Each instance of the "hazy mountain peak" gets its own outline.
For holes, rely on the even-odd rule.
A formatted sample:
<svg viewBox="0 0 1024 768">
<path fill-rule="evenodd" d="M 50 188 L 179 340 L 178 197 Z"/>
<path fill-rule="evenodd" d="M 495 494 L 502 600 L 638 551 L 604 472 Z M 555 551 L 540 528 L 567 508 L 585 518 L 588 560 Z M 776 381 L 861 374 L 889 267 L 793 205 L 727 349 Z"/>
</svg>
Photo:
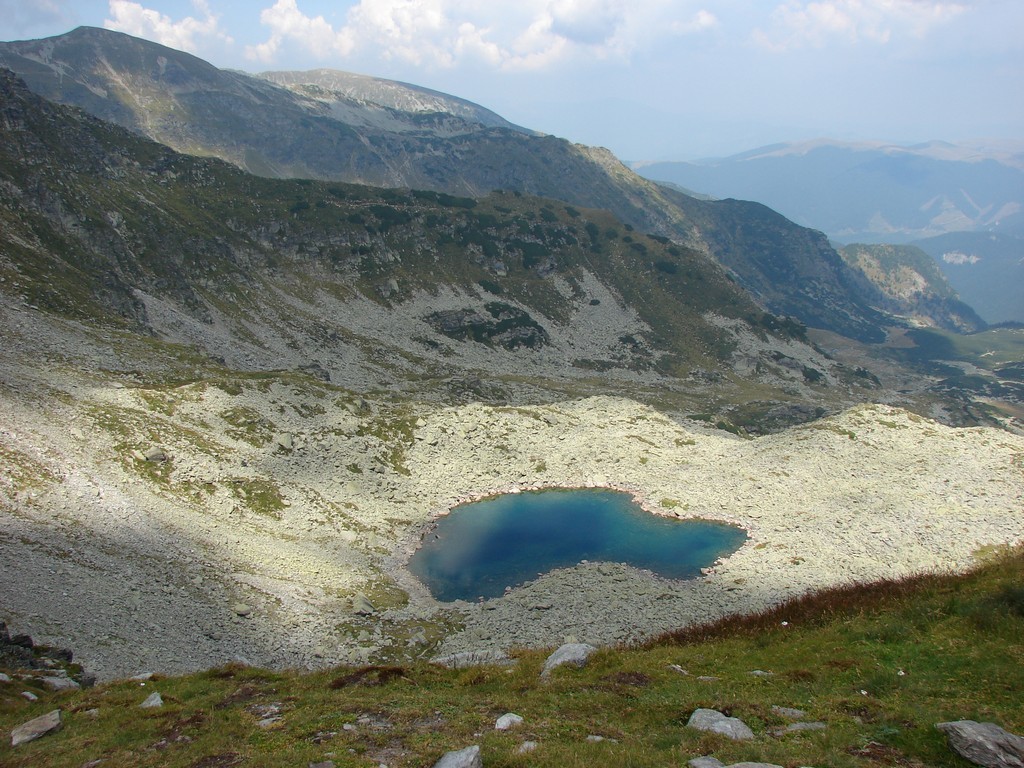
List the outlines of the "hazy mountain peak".
<svg viewBox="0 0 1024 768">
<path fill-rule="evenodd" d="M 832 150 L 855 154 L 879 153 L 888 156 L 918 157 L 953 162 L 979 162 L 990 160 L 1014 167 L 1021 167 L 1021 155 L 1024 150 L 1024 142 L 992 141 L 981 140 L 957 142 L 933 140 L 910 145 L 881 141 L 846 141 L 822 137 L 813 139 L 772 144 L 752 149 L 726 158 L 703 161 L 697 163 L 736 162 L 774 158 L 807 156 L 817 151 Z"/>
</svg>

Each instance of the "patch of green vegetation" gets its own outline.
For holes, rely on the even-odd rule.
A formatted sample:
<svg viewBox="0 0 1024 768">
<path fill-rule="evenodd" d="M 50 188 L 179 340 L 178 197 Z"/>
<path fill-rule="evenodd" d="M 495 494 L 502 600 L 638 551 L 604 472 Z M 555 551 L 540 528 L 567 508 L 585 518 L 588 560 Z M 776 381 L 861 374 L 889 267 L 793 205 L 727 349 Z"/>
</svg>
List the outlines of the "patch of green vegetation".
<svg viewBox="0 0 1024 768">
<path fill-rule="evenodd" d="M 277 427 L 253 408 L 248 406 L 235 406 L 220 413 L 220 417 L 234 428 L 225 431 L 228 435 L 237 440 L 245 442 L 259 448 L 264 446 L 272 440 Z"/>
<path fill-rule="evenodd" d="M 666 497 L 666 498 L 661 499 L 659 503 L 662 508 L 671 510 L 672 509 L 682 508 L 685 509 L 690 506 L 675 499 Z"/>
<path fill-rule="evenodd" d="M 29 490 L 42 488 L 57 481 L 58 477 L 47 467 L 43 463 L 26 453 L 6 444 L 0 444 L 0 487 L 16 493 Z"/>
<path fill-rule="evenodd" d="M 409 471 L 405 465 L 406 453 L 413 443 L 416 417 L 408 406 L 399 406 L 379 413 L 373 418 L 361 421 L 356 434 L 361 437 L 371 437 L 379 441 L 382 461 L 398 473 L 408 475 Z"/>
<path fill-rule="evenodd" d="M 268 478 L 239 478 L 229 483 L 233 495 L 242 502 L 253 513 L 280 521 L 282 512 L 288 505 L 282 496 L 278 483 Z"/>
</svg>

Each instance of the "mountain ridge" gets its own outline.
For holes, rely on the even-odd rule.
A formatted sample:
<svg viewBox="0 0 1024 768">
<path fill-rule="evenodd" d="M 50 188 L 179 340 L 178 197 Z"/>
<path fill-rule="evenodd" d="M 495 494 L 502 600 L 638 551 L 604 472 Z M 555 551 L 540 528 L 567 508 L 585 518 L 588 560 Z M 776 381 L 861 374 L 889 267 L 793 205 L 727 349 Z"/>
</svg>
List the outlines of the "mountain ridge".
<svg viewBox="0 0 1024 768">
<path fill-rule="evenodd" d="M 332 119 L 329 107 L 255 77 L 222 72 L 191 57 L 179 59 L 174 51 L 117 33 L 86 28 L 49 40 L 0 44 L 0 63 L 23 75 L 31 87 L 46 97 L 71 103 L 130 127 L 186 153 L 220 156 L 258 175 L 330 179 L 388 187 L 407 187 L 475 197 L 501 189 L 562 200 L 574 206 L 607 209 L 624 222 L 720 259 L 773 313 L 792 316 L 862 340 L 882 340 L 885 318 L 861 304 L 849 289 L 859 278 L 823 240 L 780 218 L 770 229 L 775 239 L 751 240 L 754 229 L 765 235 L 765 227 L 737 226 L 737 210 L 744 204 L 697 201 L 640 178 L 605 150 L 583 147 L 551 136 L 531 136 L 506 128 L 452 129 L 453 115 L 417 115 L 413 121 L 428 121 L 419 133 L 376 130 L 371 119 L 361 128 Z M 189 80 L 189 68 L 198 68 L 200 77 Z"/>
<path fill-rule="evenodd" d="M 5 140 L 0 162 L 5 284 L 17 286 L 28 303 L 66 316 L 119 324 L 192 346 L 239 368 L 318 367 L 335 379 L 416 387 L 423 373 L 458 375 L 466 368 L 492 374 L 495 400 L 506 398 L 501 386 L 542 389 L 559 380 L 586 387 L 588 378 L 684 392 L 702 375 L 734 376 L 775 407 L 792 392 L 837 379 L 869 385 L 809 345 L 801 325 L 763 313 L 718 265 L 697 252 L 629 230 L 606 213 L 506 193 L 478 200 L 427 192 L 383 190 L 328 183 L 260 179 L 216 159 L 190 157 L 74 110 L 41 100 L 10 74 L 1 76 Z M 541 384 L 517 385 L 509 369 L 534 376 Z"/>
</svg>

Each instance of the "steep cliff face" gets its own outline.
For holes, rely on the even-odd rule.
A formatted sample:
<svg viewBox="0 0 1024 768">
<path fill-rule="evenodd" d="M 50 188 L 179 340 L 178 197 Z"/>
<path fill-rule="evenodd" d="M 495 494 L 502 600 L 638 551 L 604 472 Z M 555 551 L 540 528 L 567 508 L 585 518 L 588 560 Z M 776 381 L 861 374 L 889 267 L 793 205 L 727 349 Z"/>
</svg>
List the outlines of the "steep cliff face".
<svg viewBox="0 0 1024 768">
<path fill-rule="evenodd" d="M 607 152 L 507 126 L 451 97 L 432 101 L 442 112 L 422 112 L 423 91 L 398 84 L 361 90 L 352 96 L 323 72 L 287 76 L 287 87 L 237 72 L 221 71 L 192 56 L 114 32 L 85 28 L 48 40 L 0 44 L 0 63 L 21 74 L 32 89 L 49 99 L 79 106 L 106 120 L 113 121 L 185 153 L 217 156 L 265 177 L 297 177 L 426 190 L 478 197 L 499 189 L 552 198 L 577 206 L 607 210 L 636 229 L 657 234 L 716 258 L 771 311 L 864 340 L 882 339 L 881 317 L 851 296 L 842 263 L 826 242 L 778 216 L 769 227 L 745 220 L 749 209 L 730 202 L 697 201 L 637 176 Z"/>
</svg>

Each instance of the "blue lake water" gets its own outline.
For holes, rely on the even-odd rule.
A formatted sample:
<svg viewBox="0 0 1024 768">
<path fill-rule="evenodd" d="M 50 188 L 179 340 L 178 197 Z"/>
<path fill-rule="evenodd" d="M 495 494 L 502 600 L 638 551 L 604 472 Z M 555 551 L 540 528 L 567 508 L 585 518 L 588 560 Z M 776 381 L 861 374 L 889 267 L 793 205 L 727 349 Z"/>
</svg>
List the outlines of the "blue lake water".
<svg viewBox="0 0 1024 768">
<path fill-rule="evenodd" d="M 504 495 L 458 507 L 441 519 L 409 561 L 409 569 L 424 583 L 436 599 L 443 602 L 495 597 L 552 569 L 574 566 L 583 560 L 627 563 L 672 579 L 693 578 L 720 557 L 736 551 L 747 538 L 740 527 L 704 521 L 682 521 L 655 515 L 641 509 L 628 494 L 616 491 L 588 490 L 553 490 Z"/>
</svg>

